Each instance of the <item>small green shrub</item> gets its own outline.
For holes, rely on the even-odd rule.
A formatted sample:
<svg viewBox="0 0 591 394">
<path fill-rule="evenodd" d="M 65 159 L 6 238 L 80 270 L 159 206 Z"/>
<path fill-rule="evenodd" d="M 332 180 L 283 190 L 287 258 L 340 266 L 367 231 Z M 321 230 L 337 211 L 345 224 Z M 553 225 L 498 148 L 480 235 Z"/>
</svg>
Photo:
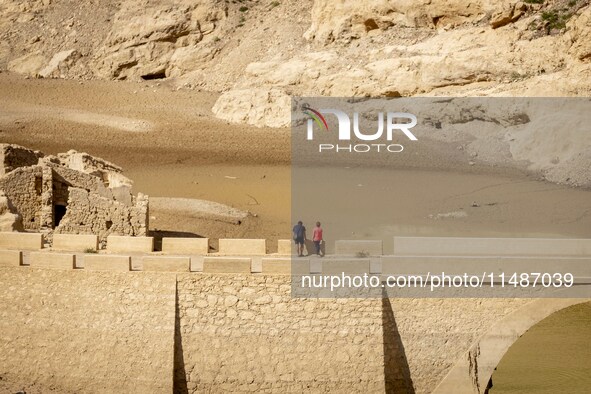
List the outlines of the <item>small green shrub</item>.
<svg viewBox="0 0 591 394">
<path fill-rule="evenodd" d="M 96 249 L 92 248 L 86 248 L 84 251 L 84 253 L 90 254 L 94 254 L 98 253 Z"/>
<path fill-rule="evenodd" d="M 554 11 L 544 11 L 542 14 L 542 19 L 550 23 L 554 23 L 558 21 L 558 14 Z"/>
<path fill-rule="evenodd" d="M 555 11 L 548 11 L 542 13 L 542 19 L 547 22 L 550 29 L 562 29 L 566 27 L 566 21 L 572 16 L 569 14 L 565 14 L 561 15 Z"/>
<path fill-rule="evenodd" d="M 361 251 L 357 252 L 355 256 L 358 258 L 365 258 L 369 256 L 369 252 L 365 251 Z"/>
<path fill-rule="evenodd" d="M 240 7 L 239 10 L 240 12 L 244 12 L 248 11 L 248 7 L 244 6 Z"/>
<path fill-rule="evenodd" d="M 525 3 L 532 4 L 543 4 L 544 2 L 544 0 L 524 0 Z"/>
</svg>

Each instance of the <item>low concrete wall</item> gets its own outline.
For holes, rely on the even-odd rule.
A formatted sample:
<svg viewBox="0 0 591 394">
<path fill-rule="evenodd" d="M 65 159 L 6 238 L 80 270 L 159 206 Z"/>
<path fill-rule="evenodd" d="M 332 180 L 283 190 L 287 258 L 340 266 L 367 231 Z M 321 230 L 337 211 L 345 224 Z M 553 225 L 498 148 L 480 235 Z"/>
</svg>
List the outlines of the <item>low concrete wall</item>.
<svg viewBox="0 0 591 394">
<path fill-rule="evenodd" d="M 411 275 L 422 274 L 429 272 L 444 272 L 450 275 L 480 275 L 484 272 L 508 273 L 513 272 L 569 272 L 576 278 L 591 278 L 591 257 L 586 258 L 562 257 L 494 257 L 472 256 L 450 256 L 446 257 L 430 256 L 382 256 L 381 261 L 381 272 L 385 275 L 394 275 L 407 274 Z"/>
<path fill-rule="evenodd" d="M 205 257 L 203 263 L 203 272 L 208 273 L 251 273 L 251 258 L 227 257 Z"/>
<path fill-rule="evenodd" d="M 262 256 L 244 257 L 233 257 L 211 256 L 196 256 L 194 255 L 190 257 L 190 272 L 197 272 L 222 273 L 258 273 L 262 272 L 263 261 L 266 258 Z"/>
<path fill-rule="evenodd" d="M 304 245 L 304 253 L 309 256 L 317 255 L 316 254 L 316 248 L 315 243 L 310 239 L 306 239 Z M 323 241 L 320 245 L 320 251 L 322 255 L 326 254 L 326 242 Z M 294 250 L 294 255 L 296 254 L 297 250 L 295 249 Z"/>
<path fill-rule="evenodd" d="M 202 272 L 203 270 L 204 261 L 205 257 L 203 256 L 191 256 L 190 261 L 190 271 L 193 272 Z"/>
<path fill-rule="evenodd" d="M 465 238 L 443 237 L 394 237 L 394 255 L 406 256 L 514 256 L 591 256 L 591 239 L 552 239 L 530 238 Z"/>
<path fill-rule="evenodd" d="M 7 232 L 0 232 L 0 249 L 27 250 L 38 250 L 43 248 L 43 235 L 40 233 L 29 233 Z"/>
<path fill-rule="evenodd" d="M 30 252 L 30 265 L 32 268 L 53 269 L 57 269 L 70 270 L 75 268 L 75 254 L 47 252 Z"/>
<path fill-rule="evenodd" d="M 292 246 L 295 242 L 291 240 L 278 240 L 278 254 L 283 255 L 291 255 L 292 253 Z"/>
<path fill-rule="evenodd" d="M 112 235 L 107 237 L 107 251 L 117 253 L 149 253 L 153 251 L 154 240 L 153 237 L 142 237 L 120 236 L 116 236 Z"/>
<path fill-rule="evenodd" d="M 166 237 L 162 239 L 162 252 L 169 254 L 194 255 L 203 255 L 209 252 L 209 238 L 174 238 Z"/>
<path fill-rule="evenodd" d="M 340 275 L 343 273 L 347 275 L 361 275 L 370 273 L 370 259 L 348 259 L 322 260 L 322 274 L 327 275 Z"/>
<path fill-rule="evenodd" d="M 0 250 L 0 267 L 19 267 L 22 263 L 22 251 L 4 250 Z"/>
<path fill-rule="evenodd" d="M 366 256 L 379 256 L 383 254 L 383 242 L 380 240 L 337 240 L 335 243 L 335 254 L 340 255 L 352 255 L 363 254 Z"/>
<path fill-rule="evenodd" d="M 298 258 L 297 260 L 293 259 L 292 260 L 291 265 L 292 263 L 292 275 L 306 275 L 312 273 L 320 273 L 321 271 L 321 265 L 319 270 L 313 271 L 313 270 L 311 266 L 311 261 L 310 259 L 306 259 Z"/>
<path fill-rule="evenodd" d="M 55 250 L 61 251 L 84 252 L 88 250 L 98 250 L 98 235 L 85 235 L 63 234 L 53 234 L 53 240 L 52 249 Z"/>
<path fill-rule="evenodd" d="M 87 254 L 84 257 L 84 269 L 88 271 L 118 271 L 125 272 L 131 270 L 131 256 L 95 254 L 97 255 Z"/>
<path fill-rule="evenodd" d="M 143 256 L 142 259 L 143 271 L 170 272 L 190 272 L 190 257 L 168 256 Z"/>
<path fill-rule="evenodd" d="M 270 258 L 262 258 L 262 267 L 261 272 L 265 274 L 292 274 L 292 258 Z M 307 271 L 305 274 L 309 273 L 309 266 Z"/>
<path fill-rule="evenodd" d="M 251 259 L 251 273 L 262 273 L 262 262 L 263 256 L 252 256 Z"/>
<path fill-rule="evenodd" d="M 266 254 L 266 239 L 219 239 L 219 253 L 226 255 L 262 255 Z"/>
</svg>

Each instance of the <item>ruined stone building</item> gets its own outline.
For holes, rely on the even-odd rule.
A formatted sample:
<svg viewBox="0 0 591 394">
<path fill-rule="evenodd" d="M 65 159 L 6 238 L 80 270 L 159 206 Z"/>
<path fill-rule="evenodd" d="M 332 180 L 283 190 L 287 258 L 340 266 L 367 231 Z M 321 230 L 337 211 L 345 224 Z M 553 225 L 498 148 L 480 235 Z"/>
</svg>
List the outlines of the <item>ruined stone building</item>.
<svg viewBox="0 0 591 394">
<path fill-rule="evenodd" d="M 141 236 L 148 235 L 148 197 L 140 193 L 136 198 L 132 193 L 132 181 L 124 176 L 121 168 L 102 159 L 72 150 L 56 156 L 48 155 L 16 145 L 0 144 L 0 191 L 4 192 L 5 200 L 0 193 L 0 203 L 5 201 L 4 214 L 15 218 L 15 222 L 10 225 L 6 224 L 6 220 L 0 222 L 4 230 L 17 230 L 40 231 L 50 233 L 97 234 L 102 241 L 110 234 Z"/>
</svg>

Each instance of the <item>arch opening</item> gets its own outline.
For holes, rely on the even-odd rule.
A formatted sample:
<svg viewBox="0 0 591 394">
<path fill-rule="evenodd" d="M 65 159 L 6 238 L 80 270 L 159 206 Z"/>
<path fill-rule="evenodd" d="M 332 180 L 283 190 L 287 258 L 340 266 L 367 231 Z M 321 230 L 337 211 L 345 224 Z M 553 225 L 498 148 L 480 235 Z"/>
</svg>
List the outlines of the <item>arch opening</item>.
<svg viewBox="0 0 591 394">
<path fill-rule="evenodd" d="M 435 389 L 432 394 L 456 393 L 455 394 L 471 393 L 485 394 L 489 391 L 493 394 L 493 390 L 489 390 L 489 382 L 495 369 L 511 346 L 525 333 L 538 323 L 554 313 L 575 305 L 589 303 L 590 299 L 565 299 L 536 299 L 492 325 L 490 329 L 473 343 L 468 350 L 454 365 Z"/>
<path fill-rule="evenodd" d="M 532 327 L 512 345 L 502 358 L 496 368 L 489 383 L 491 388 L 487 393 L 494 394 L 506 394 L 520 392 L 552 393 L 561 392 L 585 392 L 591 385 L 591 302 L 568 307 L 552 314 Z"/>
</svg>

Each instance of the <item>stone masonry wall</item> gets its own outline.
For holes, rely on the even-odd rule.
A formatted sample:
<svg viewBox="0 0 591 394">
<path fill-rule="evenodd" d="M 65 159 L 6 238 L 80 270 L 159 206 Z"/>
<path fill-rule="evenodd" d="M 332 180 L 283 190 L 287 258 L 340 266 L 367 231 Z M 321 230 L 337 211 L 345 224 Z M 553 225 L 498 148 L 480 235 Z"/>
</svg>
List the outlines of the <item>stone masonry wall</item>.
<svg viewBox="0 0 591 394">
<path fill-rule="evenodd" d="M 127 272 L 123 273 L 41 270 L 24 267 L 0 268 L 0 391 L 15 392 L 24 388 L 31 392 L 69 393 L 129 392 L 136 393 L 164 392 L 187 393 L 210 392 L 325 392 L 370 393 L 399 392 L 430 393 L 477 339 L 494 323 L 531 301 L 525 299 L 296 299 L 291 296 L 290 277 L 285 275 Z"/>
<path fill-rule="evenodd" d="M 16 145 L 4 144 L 0 144 L 0 175 L 3 175 L 17 168 L 22 167 L 36 165 L 42 155 L 42 153 Z"/>
<path fill-rule="evenodd" d="M 531 300 L 524 299 L 293 299 L 290 292 L 290 278 L 286 276 L 190 275 L 179 276 L 179 292 L 180 340 L 176 346 L 182 348 L 183 360 L 175 364 L 185 366 L 176 370 L 175 381 L 186 385 L 189 393 L 209 391 L 216 392 L 238 390 L 243 392 L 264 391 L 282 392 L 323 391 L 354 392 L 403 392 L 430 393 L 476 339 L 485 333 L 491 324 L 518 309 Z M 197 351 L 204 346 L 212 350 L 204 353 Z"/>
<path fill-rule="evenodd" d="M 382 303 L 381 299 L 345 300 L 292 299 L 290 292 L 290 278 L 286 276 L 189 274 L 179 276 L 178 291 L 180 326 L 177 348 L 182 347 L 182 352 L 177 352 L 175 376 L 176 392 L 183 392 L 185 387 L 189 393 L 208 392 L 333 392 L 384 392 L 384 352 L 382 332 Z"/>
<path fill-rule="evenodd" d="M 148 229 L 148 199 L 139 196 L 133 207 L 122 203 L 79 188 L 70 187 L 67 212 L 54 232 L 59 233 L 67 233 L 94 234 L 98 235 L 100 240 L 104 241 L 108 235 L 113 234 L 136 236 L 146 236 Z"/>
<path fill-rule="evenodd" d="M 58 157 L 61 163 L 70 168 L 79 171 L 95 174 L 99 174 L 102 172 L 113 172 L 120 173 L 122 172 L 122 168 L 101 158 L 94 157 L 86 153 L 73 150 L 69 151 L 70 152 L 58 154 Z"/>
<path fill-rule="evenodd" d="M 54 181 L 57 181 L 75 187 L 93 191 L 98 194 L 104 197 L 112 198 L 112 194 L 108 188 L 104 186 L 102 179 L 92 175 L 77 171 L 52 163 L 47 163 L 46 165 L 52 168 Z"/>
<path fill-rule="evenodd" d="M 491 325 L 530 302 L 530 299 L 482 299 L 466 298 L 428 299 L 395 299 L 389 300 L 394 318 L 396 332 L 389 331 L 386 336 L 399 336 L 409 363 L 407 367 L 416 393 L 430 393 L 471 346 L 474 341 L 487 332 Z"/>
<path fill-rule="evenodd" d="M 3 190 L 20 215 L 22 216 L 24 228 L 28 230 L 35 230 L 39 229 L 40 223 L 40 218 L 39 214 L 42 209 L 42 167 L 38 166 L 18 168 L 0 178 L 0 190 Z"/>
<path fill-rule="evenodd" d="M 30 393 L 166 393 L 172 392 L 173 348 L 175 316 L 175 278 L 173 274 L 87 272 L 80 270 L 63 271 L 53 270 L 40 270 L 24 267 L 4 268 L 0 269 L 0 393 L 15 393 L 21 390 Z"/>
</svg>

